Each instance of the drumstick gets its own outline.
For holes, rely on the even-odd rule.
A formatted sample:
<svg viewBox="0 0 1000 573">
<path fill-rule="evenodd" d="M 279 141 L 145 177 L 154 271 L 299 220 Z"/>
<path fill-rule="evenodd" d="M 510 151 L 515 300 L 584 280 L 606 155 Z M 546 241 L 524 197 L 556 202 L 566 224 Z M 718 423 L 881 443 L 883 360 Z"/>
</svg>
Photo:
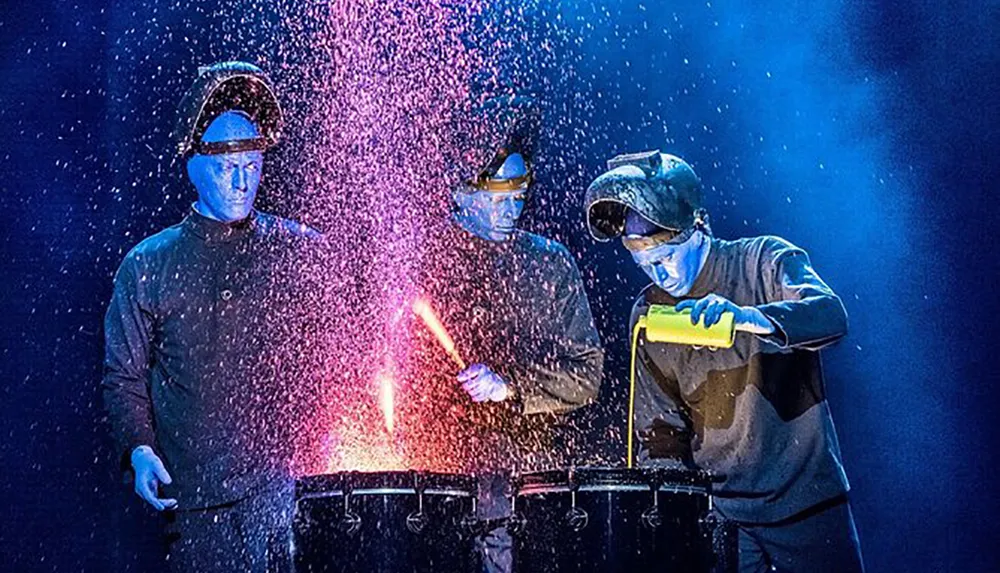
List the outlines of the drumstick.
<svg viewBox="0 0 1000 573">
<path fill-rule="evenodd" d="M 417 298 L 413 304 L 413 310 L 415 314 L 421 318 L 425 325 L 434 335 L 444 350 L 448 355 L 462 370 L 466 369 L 466 365 L 457 350 L 453 340 L 436 314 L 427 301 L 422 298 Z"/>
</svg>

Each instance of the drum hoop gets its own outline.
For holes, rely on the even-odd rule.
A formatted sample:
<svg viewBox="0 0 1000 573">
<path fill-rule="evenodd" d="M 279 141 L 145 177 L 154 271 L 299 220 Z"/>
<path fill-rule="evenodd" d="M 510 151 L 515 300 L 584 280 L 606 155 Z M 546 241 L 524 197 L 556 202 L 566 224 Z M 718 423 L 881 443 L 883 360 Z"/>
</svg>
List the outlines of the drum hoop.
<svg viewBox="0 0 1000 573">
<path fill-rule="evenodd" d="M 569 493 L 573 491 L 582 492 L 648 492 L 652 490 L 650 486 L 637 484 L 625 485 L 606 484 L 600 485 L 581 485 L 577 487 L 572 487 L 566 484 L 534 485 L 524 486 L 518 491 L 517 496 L 556 493 Z M 706 487 L 672 484 L 662 484 L 657 491 L 661 492 L 709 495 Z"/>
<path fill-rule="evenodd" d="M 417 495 L 417 491 L 412 488 L 369 488 L 365 489 L 357 489 L 350 492 L 350 496 L 373 495 Z M 473 492 L 451 489 L 426 489 L 421 493 L 432 496 L 437 495 L 455 497 L 463 497 L 468 498 L 473 496 Z M 340 497 L 344 495 L 344 490 L 332 490 L 323 492 L 313 492 L 302 494 L 298 499 L 317 499 L 335 497 Z"/>
<path fill-rule="evenodd" d="M 710 495 L 713 483 L 721 480 L 713 474 L 702 470 L 693 470 L 677 468 L 639 468 L 635 469 L 595 467 L 575 467 L 528 472 L 514 478 L 518 491 L 532 491 L 540 489 L 567 488 L 579 490 L 586 487 L 591 491 L 607 491 L 593 488 L 617 488 L 621 491 L 628 491 L 620 488 L 635 486 L 649 491 L 658 486 L 660 491 L 702 491 Z"/>
<path fill-rule="evenodd" d="M 296 482 L 296 499 L 342 495 L 345 491 L 352 494 L 365 494 L 414 495 L 420 492 L 432 495 L 442 495 L 468 497 L 475 495 L 479 488 L 475 476 L 460 474 L 445 474 L 430 472 L 406 471 L 392 471 L 390 472 L 339 472 L 301 477 Z"/>
</svg>

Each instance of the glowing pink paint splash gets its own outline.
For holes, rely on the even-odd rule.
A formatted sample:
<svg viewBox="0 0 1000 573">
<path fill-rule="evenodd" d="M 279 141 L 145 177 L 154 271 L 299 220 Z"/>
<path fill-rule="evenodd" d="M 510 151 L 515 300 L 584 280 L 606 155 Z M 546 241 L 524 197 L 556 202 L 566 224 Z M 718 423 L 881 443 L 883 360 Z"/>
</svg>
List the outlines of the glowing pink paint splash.
<svg viewBox="0 0 1000 573">
<path fill-rule="evenodd" d="M 393 434 L 395 421 L 394 404 L 395 391 L 394 386 L 394 382 L 391 368 L 384 368 L 376 377 L 378 386 L 379 406 L 382 413 L 386 429 L 390 435 Z"/>
<path fill-rule="evenodd" d="M 417 351 L 411 310 L 421 317 L 455 363 L 465 366 L 450 337 L 429 306 L 412 308 L 412 300 L 425 289 L 416 282 L 428 258 L 426 244 L 447 223 L 456 159 L 470 150 L 454 149 L 455 117 L 474 104 L 470 81 L 496 68 L 484 61 L 484 52 L 470 47 L 469 36 L 488 44 L 470 25 L 482 12 L 481 0 L 457 0 L 443 3 L 420 0 L 336 0 L 318 3 L 280 0 L 276 3 L 282 25 L 276 53 L 268 66 L 279 85 L 286 108 L 287 136 L 278 152 L 295 191 L 292 214 L 321 230 L 328 239 L 327 263 L 309 271 L 330 288 L 310 311 L 323 326 L 315 331 L 316 372 L 323 374 L 322 398 L 310 416 L 315 447 L 303 447 L 299 466 L 304 474 L 330 471 L 408 469 L 418 461 L 443 460 L 433 467 L 457 468 L 452 451 L 445 447 L 425 419 L 440 414 L 443 401 L 420 381 L 429 373 L 408 371 Z M 409 320 L 396 319 L 401 309 Z"/>
</svg>

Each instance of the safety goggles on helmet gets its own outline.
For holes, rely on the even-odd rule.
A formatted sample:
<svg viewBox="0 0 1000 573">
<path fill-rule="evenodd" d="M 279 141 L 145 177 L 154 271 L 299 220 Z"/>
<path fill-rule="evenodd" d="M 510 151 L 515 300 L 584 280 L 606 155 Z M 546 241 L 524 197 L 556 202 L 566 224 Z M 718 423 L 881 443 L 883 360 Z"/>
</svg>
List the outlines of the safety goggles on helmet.
<svg viewBox="0 0 1000 573">
<path fill-rule="evenodd" d="M 498 178 L 494 177 L 509 156 L 518 152 L 512 152 L 502 148 L 487 165 L 481 170 L 475 179 L 467 182 L 470 187 L 483 191 L 498 192 L 527 191 L 533 181 L 534 174 L 531 165 L 525 160 L 526 171 L 524 175 L 511 178 Z"/>
<path fill-rule="evenodd" d="M 694 223 L 684 230 L 666 229 L 651 235 L 622 235 L 622 244 L 632 253 L 649 250 L 665 244 L 676 246 L 684 243 L 691 238 L 695 231 L 701 231 L 711 235 L 710 228 L 708 224 L 708 212 L 702 208 L 695 211 Z"/>
<path fill-rule="evenodd" d="M 666 252 L 660 247 L 675 247 L 684 243 L 691 237 L 696 229 L 694 227 L 690 227 L 684 231 L 670 230 L 665 230 L 654 235 L 646 236 L 622 236 L 622 244 L 634 255 L 637 253 L 647 253 L 655 251 L 659 253 Z"/>
<path fill-rule="evenodd" d="M 194 144 L 193 149 L 195 153 L 203 155 L 216 155 L 254 151 L 264 151 L 270 147 L 270 141 L 264 137 L 254 137 L 256 138 L 242 139 L 229 141 L 209 142 L 199 141 Z"/>
</svg>

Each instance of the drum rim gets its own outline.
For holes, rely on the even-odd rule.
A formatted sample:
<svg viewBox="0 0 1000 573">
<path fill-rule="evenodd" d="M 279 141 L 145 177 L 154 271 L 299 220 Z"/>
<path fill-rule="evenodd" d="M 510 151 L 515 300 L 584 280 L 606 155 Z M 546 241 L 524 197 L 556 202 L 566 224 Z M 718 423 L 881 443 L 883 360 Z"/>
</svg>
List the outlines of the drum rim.
<svg viewBox="0 0 1000 573">
<path fill-rule="evenodd" d="M 342 496 L 346 492 L 352 495 L 415 495 L 419 492 L 428 495 L 443 495 L 457 497 L 471 497 L 478 493 L 478 480 L 473 476 L 465 474 L 452 474 L 432 472 L 403 471 L 371 472 L 349 471 L 307 476 L 298 479 L 296 483 L 296 499 Z"/>
<path fill-rule="evenodd" d="M 417 495 L 416 489 L 396 488 L 370 488 L 352 490 L 349 495 L 353 497 L 359 496 L 378 495 L 386 496 L 387 495 Z M 473 496 L 473 493 L 466 491 L 451 489 L 427 489 L 422 492 L 423 495 L 434 496 L 441 496 L 467 498 Z M 343 497 L 346 493 L 342 490 L 332 490 L 323 492 L 313 492 L 303 493 L 298 496 L 298 500 L 321 499 L 335 497 Z"/>
<path fill-rule="evenodd" d="M 587 492 L 599 493 L 604 492 L 652 492 L 651 486 L 638 484 L 606 485 L 582 485 L 574 487 L 567 484 L 553 485 L 532 484 L 523 486 L 517 492 L 518 497 L 556 493 Z M 708 488 L 704 487 L 669 484 L 663 484 L 656 490 L 661 493 L 696 495 L 709 495 Z"/>
<path fill-rule="evenodd" d="M 628 485 L 647 490 L 657 489 L 661 491 L 696 491 L 710 493 L 712 483 L 720 480 L 710 472 L 682 468 L 623 468 L 586 466 L 573 468 L 559 468 L 523 473 L 515 478 L 518 492 L 525 491 L 556 490 L 571 491 L 628 491 L 621 488 Z"/>
</svg>

